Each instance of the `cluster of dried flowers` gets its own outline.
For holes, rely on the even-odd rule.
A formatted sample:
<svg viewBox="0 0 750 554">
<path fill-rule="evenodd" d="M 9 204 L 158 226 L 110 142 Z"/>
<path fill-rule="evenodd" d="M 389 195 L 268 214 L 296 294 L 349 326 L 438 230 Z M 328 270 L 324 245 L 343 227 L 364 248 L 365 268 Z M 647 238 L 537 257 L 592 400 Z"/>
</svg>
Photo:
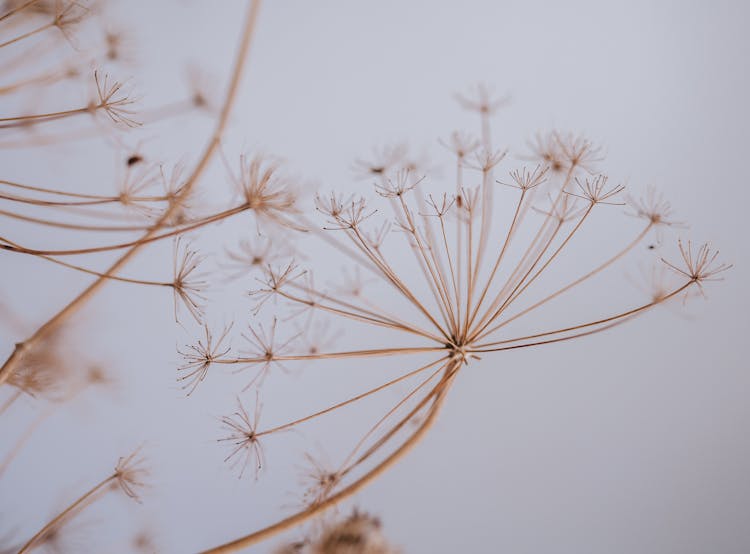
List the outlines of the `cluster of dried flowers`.
<svg viewBox="0 0 750 554">
<path fill-rule="evenodd" d="M 243 476 L 248 468 L 258 478 L 269 456 L 265 442 L 285 431 L 332 417 L 387 389 L 406 391 L 374 421 L 364 425 L 347 454 L 337 464 L 324 464 L 309 456 L 309 483 L 302 508 L 285 519 L 205 552 L 234 552 L 308 521 L 355 494 L 407 453 L 428 431 L 462 369 L 478 360 L 502 352 L 566 341 L 611 329 L 661 304 L 686 296 L 729 269 L 707 245 L 679 242 L 680 259 L 658 260 L 671 273 L 672 281 L 660 280 L 643 302 L 590 318 L 570 307 L 571 321 L 547 328 L 538 316 L 528 332 L 518 326 L 570 291 L 615 267 L 653 234 L 676 225 L 669 204 L 651 189 L 643 198 L 629 198 L 629 214 L 643 221 L 634 235 L 571 278 L 560 279 L 555 272 L 600 211 L 620 212 L 624 186 L 611 184 L 599 170 L 601 150 L 582 137 L 555 132 L 538 136 L 531 146 L 530 165 L 507 168 L 509 155 L 493 143 L 490 118 L 503 101 L 481 86 L 457 100 L 479 116 L 479 137 L 457 132 L 441 143 L 451 154 L 455 178 L 443 185 L 402 146 L 388 147 L 355 164 L 356 173 L 375 184 L 371 195 L 326 194 L 305 207 L 275 160 L 258 156 L 242 156 L 237 174 L 226 168 L 236 191 L 234 204 L 203 214 L 191 204 L 207 167 L 217 155 L 249 47 L 260 2 L 250 4 L 224 99 L 212 113 L 217 121 L 203 152 L 189 172 L 149 165 L 137 150 L 128 154 L 119 193 L 95 194 L 0 179 L 0 216 L 56 231 L 64 229 L 98 238 L 122 232 L 133 237 L 96 246 L 36 247 L 0 234 L 2 256 L 32 256 L 96 279 L 14 349 L 0 368 L 0 382 L 7 391 L 0 413 L 7 411 L 22 394 L 48 398 L 52 403 L 72 400 L 85 387 L 110 381 L 97 364 L 69 368 L 65 336 L 70 317 L 109 280 L 168 290 L 174 295 L 176 320 L 183 308 L 201 328 L 201 339 L 183 348 L 178 378 L 190 397 L 216 366 L 231 365 L 250 374 L 233 413 L 223 418 L 226 459 Z M 0 21 L 0 52 L 9 51 L 3 74 L 18 77 L 0 88 L 2 97 L 28 90 L 90 82 L 94 95 L 83 105 L 0 115 L 0 128 L 10 139 L 6 148 L 25 148 L 71 138 L 70 123 L 82 137 L 109 136 L 112 131 L 139 125 L 138 112 L 121 84 L 103 70 L 64 69 L 38 52 L 59 52 L 92 15 L 92 7 L 72 0 L 6 2 Z M 265 426 L 260 424 L 262 384 L 278 367 L 339 361 L 358 363 L 386 357 L 383 381 L 313 412 Z M 254 214 L 255 224 L 234 250 L 226 250 L 226 267 L 232 276 L 254 282 L 246 321 L 217 330 L 204 321 L 205 292 L 218 278 L 201 269 L 203 258 L 184 238 L 242 212 Z M 285 546 L 282 552 L 377 553 L 394 552 L 382 536 L 378 520 L 357 512 L 300 542 Z M 113 471 L 17 548 L 20 553 L 53 541 L 65 524 L 112 486 L 135 499 L 143 482 L 143 469 L 137 452 L 121 459 Z M 172 281 L 127 278 L 120 273 L 127 262 L 148 245 L 167 238 L 176 243 Z M 298 266 L 295 242 L 316 242 L 351 265 L 337 286 L 320 287 L 312 275 L 321 268 Z M 330 326 L 336 322 L 361 330 L 356 336 L 371 338 L 372 344 L 346 349 L 331 344 Z M 179 107 L 166 106 L 161 116 L 210 107 L 207 94 L 196 88 Z M 71 260 L 103 252 L 119 252 L 117 260 L 103 271 Z M 109 32 L 104 41 L 103 60 L 116 61 L 121 57 L 122 38 Z M 18 455 L 36 422 L 18 443 L 5 451 L 0 472 Z M 234 328 L 246 339 L 244 350 L 231 347 Z M 101 221 L 124 213 L 121 224 Z M 53 131 L 62 122 L 67 126 L 63 136 Z M 140 548 L 149 549 L 147 537 L 139 538 Z M 303 322 L 291 328 L 290 315 Z"/>
</svg>

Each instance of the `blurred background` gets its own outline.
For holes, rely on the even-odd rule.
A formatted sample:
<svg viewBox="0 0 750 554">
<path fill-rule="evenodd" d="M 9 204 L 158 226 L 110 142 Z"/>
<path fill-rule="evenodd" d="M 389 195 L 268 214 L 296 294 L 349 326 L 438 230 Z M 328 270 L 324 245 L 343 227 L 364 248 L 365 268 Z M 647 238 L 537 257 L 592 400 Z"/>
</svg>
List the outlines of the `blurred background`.
<svg viewBox="0 0 750 554">
<path fill-rule="evenodd" d="M 655 184 L 690 229 L 669 229 L 655 244 L 659 255 L 674 257 L 677 236 L 711 242 L 734 268 L 701 297 L 653 311 L 615 330 L 577 341 L 483 358 L 461 373 L 436 426 L 412 454 L 350 502 L 381 517 L 388 538 L 408 553 L 744 553 L 750 551 L 750 434 L 750 376 L 742 345 L 750 328 L 746 167 L 750 142 L 747 2 L 642 1 L 618 2 L 439 1 L 315 2 L 280 0 L 263 4 L 246 72 L 222 150 L 231 168 L 243 152 L 279 155 L 303 193 L 300 204 L 308 210 L 315 190 L 365 191 L 372 185 L 352 171 L 355 159 L 368 159 L 374 147 L 401 142 L 428 161 L 431 180 L 451 186 L 453 160 L 437 142 L 455 129 L 477 130 L 477 117 L 457 105 L 453 96 L 482 81 L 511 100 L 494 116 L 494 142 L 510 151 L 497 176 L 522 165 L 534 133 L 555 129 L 581 133 L 606 149 L 600 169 L 637 196 Z M 0 539 L 11 545 L 32 534 L 75 497 L 110 472 L 117 459 L 143 443 L 152 473 L 141 505 L 109 496 L 82 514 L 65 533 L 63 552 L 131 552 L 136 533 L 150 532 L 157 552 L 193 552 L 245 534 L 287 514 L 298 505 L 306 452 L 331 457 L 357 440 L 390 399 L 309 431 L 273 437 L 264 446 L 268 465 L 255 482 L 251 471 L 241 479 L 224 462 L 220 417 L 231 413 L 249 375 L 214 369 L 189 398 L 176 382 L 177 348 L 194 342 L 202 331 L 185 315 L 175 326 L 171 294 L 110 282 L 75 319 L 70 337 L 71 364 L 98 363 L 112 376 L 114 384 L 53 408 L 0 479 Z M 126 55 L 106 69 L 133 90 L 144 113 L 191 95 L 187 67 L 201 67 L 209 96 L 219 100 L 231 67 L 245 2 L 109 1 L 59 58 L 83 57 L 78 45 L 95 43 L 106 30 L 122 30 Z M 42 148 L 0 147 L 1 178 L 74 190 L 114 192 L 126 158 L 136 153 L 165 166 L 194 163 L 212 128 L 214 116 L 204 110 L 171 117 L 107 140 L 63 140 Z M 3 328 L 0 345 L 2 357 L 89 283 L 89 278 L 38 259 L 0 253 L 0 302 L 20 320 Z M 264 423 L 281 422 L 380 381 L 379 373 L 409 369 L 368 362 L 355 368 L 339 361 L 318 371 L 273 372 L 261 389 Z M 533 323 L 543 328 L 634 305 L 641 294 L 634 284 L 647 243 L 633 257 L 579 294 L 553 307 Z M 238 335 L 253 318 L 245 291 L 257 285 L 251 276 L 230 283 L 222 274 L 212 282 L 207 319 L 215 330 L 234 320 Z M 639 225 L 616 209 L 604 212 L 568 263 L 589 267 L 626 240 Z M 239 218 L 206 231 L 195 241 L 217 267 L 226 247 L 257 231 L 251 218 Z M 43 402 L 23 396 L 0 421 L 3 453 L 48 406 Z M 146 248 L 123 274 L 171 280 L 171 243 Z M 68 236 L 3 218 L 1 234 L 35 246 L 81 244 Z M 220 205 L 232 193 L 226 169 L 218 159 L 201 183 L 200 207 Z M 303 263 L 340 273 L 338 256 L 320 246 L 310 246 Z M 48 101 L 23 94 L 0 98 L 3 114 Z M 367 339 L 354 327 L 344 333 L 343 346 L 359 345 Z M 279 537 L 249 551 L 266 553 L 285 539 Z M 101 269 L 114 258 L 111 253 L 95 258 Z M 381 300 L 397 309 L 398 298 Z M 253 392 L 242 395 L 252 407 Z"/>
</svg>

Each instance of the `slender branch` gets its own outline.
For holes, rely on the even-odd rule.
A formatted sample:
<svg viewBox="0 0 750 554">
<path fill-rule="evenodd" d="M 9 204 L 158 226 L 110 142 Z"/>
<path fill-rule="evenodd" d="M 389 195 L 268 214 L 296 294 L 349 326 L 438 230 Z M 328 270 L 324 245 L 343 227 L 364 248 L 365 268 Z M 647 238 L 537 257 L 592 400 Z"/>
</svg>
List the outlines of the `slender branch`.
<svg viewBox="0 0 750 554">
<path fill-rule="evenodd" d="M 520 211 L 524 201 L 527 192 L 524 188 L 522 192 L 516 207 L 512 221 L 507 233 L 499 254 L 480 296 L 475 305 L 467 326 L 470 328 L 490 288 L 496 274 L 500 266 L 517 224 Z"/>
<path fill-rule="evenodd" d="M 407 379 L 436 365 L 446 360 L 442 358 L 428 364 L 406 373 L 379 386 L 359 394 L 345 401 L 341 402 L 309 415 L 281 425 L 256 433 L 256 438 L 290 428 L 306 422 L 352 403 L 356 402 L 378 392 Z"/>
<path fill-rule="evenodd" d="M 441 381 L 441 387 L 435 390 L 434 395 L 429 395 L 411 412 L 414 414 L 432 400 L 428 413 L 417 429 L 391 454 L 372 469 L 355 481 L 335 494 L 320 502 L 316 503 L 293 515 L 260 530 L 221 545 L 205 550 L 200 554 L 224 554 L 241 550 L 296 526 L 352 496 L 369 484 L 393 465 L 419 443 L 434 423 L 441 408 L 453 376 L 452 372 L 446 381 Z"/>
<path fill-rule="evenodd" d="M 88 248 L 60 250 L 47 250 L 33 249 L 20 246 L 13 246 L 12 242 L 1 237 L 0 240 L 8 244 L 0 245 L 0 249 L 27 254 L 47 256 L 68 256 L 97 253 L 130 248 L 132 249 L 122 257 L 129 256 L 133 250 L 138 250 L 144 245 L 183 234 L 243 212 L 250 209 L 247 203 L 237 206 L 172 230 L 158 234 L 155 232 L 167 225 L 164 216 L 151 227 L 146 235 L 139 239 L 122 243 Z M 166 213 L 170 213 L 172 209 L 168 209 Z"/>
<path fill-rule="evenodd" d="M 122 196 L 115 196 L 88 194 L 78 193 L 25 184 L 19 183 L 14 181 L 0 180 L 0 184 L 20 189 L 67 197 L 91 200 L 100 200 L 108 202 L 121 202 Z M 132 196 L 127 199 L 133 202 L 146 202 L 167 201 L 172 198 L 169 196 Z"/>
<path fill-rule="evenodd" d="M 632 316 L 664 302 L 679 294 L 696 282 L 693 278 L 681 286 L 671 292 L 648 303 L 615 315 L 594 321 L 536 334 L 477 345 L 471 349 L 471 352 L 489 352 L 509 349 L 511 348 L 487 348 L 489 347 L 538 338 L 551 335 L 572 331 L 602 324 Z"/>
<path fill-rule="evenodd" d="M 0 22 L 10 17 L 32 5 L 38 2 L 40 0 L 27 0 L 26 2 L 15 7 L 9 10 L 0 17 Z"/>
<path fill-rule="evenodd" d="M 64 521 L 78 510 L 84 507 L 85 503 L 100 491 L 104 489 L 117 478 L 118 474 L 114 473 L 106 478 L 90 489 L 49 522 L 41 529 L 19 550 L 18 554 L 23 554 L 31 550 L 46 534 Z"/>
<path fill-rule="evenodd" d="M 347 351 L 322 353 L 302 355 L 273 355 L 250 358 L 218 358 L 212 362 L 219 364 L 248 364 L 293 361 L 310 361 L 326 359 L 337 359 L 356 358 L 379 357 L 409 354 L 418 354 L 441 351 L 445 351 L 445 348 L 433 347 L 405 347 L 403 348 L 393 348 Z"/>
<path fill-rule="evenodd" d="M 611 265 L 624 256 L 644 238 L 651 229 L 653 225 L 650 221 L 645 228 L 636 236 L 637 237 L 616 254 L 592 270 L 565 286 L 554 292 L 525 309 L 482 333 L 476 340 L 479 340 L 484 337 L 489 335 L 515 320 L 543 305 L 588 279 L 599 273 Z"/>
<path fill-rule="evenodd" d="M 0 43 L 0 48 L 8 46 L 25 39 L 47 30 L 55 26 L 55 22 L 51 22 L 44 25 L 2 43 Z"/>
</svg>

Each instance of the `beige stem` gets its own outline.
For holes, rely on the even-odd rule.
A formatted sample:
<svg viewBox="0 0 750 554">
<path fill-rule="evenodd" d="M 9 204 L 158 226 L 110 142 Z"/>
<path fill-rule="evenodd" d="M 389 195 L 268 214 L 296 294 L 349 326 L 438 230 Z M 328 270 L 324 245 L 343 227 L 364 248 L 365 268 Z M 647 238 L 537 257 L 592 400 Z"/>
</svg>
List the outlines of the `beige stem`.
<svg viewBox="0 0 750 554">
<path fill-rule="evenodd" d="M 200 554 L 223 554 L 238 551 L 258 543 L 275 535 L 303 523 L 318 514 L 336 505 L 355 494 L 387 470 L 412 449 L 424 436 L 435 421 L 444 400 L 445 396 L 455 374 L 455 368 L 448 367 L 447 371 L 449 375 L 441 388 L 437 390 L 432 404 L 426 418 L 414 432 L 392 453 L 371 470 L 354 482 L 334 495 L 276 523 L 238 539 L 204 551 Z"/>
</svg>

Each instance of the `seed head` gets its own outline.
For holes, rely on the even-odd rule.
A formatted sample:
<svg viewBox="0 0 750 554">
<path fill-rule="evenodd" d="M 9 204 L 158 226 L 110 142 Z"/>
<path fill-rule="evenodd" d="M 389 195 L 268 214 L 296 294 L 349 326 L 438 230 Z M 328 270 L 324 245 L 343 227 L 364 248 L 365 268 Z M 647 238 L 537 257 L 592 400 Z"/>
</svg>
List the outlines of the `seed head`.
<svg viewBox="0 0 750 554">
<path fill-rule="evenodd" d="M 241 479 L 246 468 L 252 464 L 255 468 L 255 479 L 257 480 L 260 472 L 265 463 L 263 451 L 257 435 L 257 427 L 259 422 L 261 407 L 257 391 L 256 398 L 254 417 L 250 418 L 239 397 L 237 399 L 237 410 L 230 416 L 223 417 L 221 421 L 224 427 L 229 431 L 229 435 L 218 441 L 230 441 L 234 447 L 224 461 L 230 463 L 233 469 L 239 466 L 239 478 Z"/>
<path fill-rule="evenodd" d="M 148 475 L 148 471 L 144 466 L 145 460 L 139 456 L 140 452 L 140 447 L 128 456 L 120 458 L 115 468 L 115 482 L 126 495 L 140 503 L 140 498 L 138 494 L 138 490 L 146 486 L 143 480 L 144 477 Z"/>
<path fill-rule="evenodd" d="M 225 327 L 217 340 L 215 340 L 207 324 L 204 325 L 205 339 L 199 339 L 196 344 L 186 346 L 184 350 L 177 350 L 185 361 L 177 370 L 186 373 L 178 377 L 178 381 L 185 382 L 182 388 L 189 389 L 187 395 L 192 394 L 198 384 L 204 380 L 211 364 L 227 355 L 232 348 L 223 344 L 231 329 L 232 325 Z"/>
<path fill-rule="evenodd" d="M 197 323 L 201 324 L 203 316 L 203 305 L 206 301 L 206 297 L 202 294 L 208 284 L 200 275 L 195 273 L 205 258 L 200 255 L 179 237 L 175 241 L 173 259 L 174 278 L 172 284 L 174 296 L 174 311 L 175 321 L 179 323 L 178 310 L 180 301 L 187 309 Z"/>
<path fill-rule="evenodd" d="M 681 275 L 688 278 L 692 282 L 696 283 L 703 293 L 703 282 L 722 280 L 718 275 L 734 267 L 730 264 L 716 262 L 720 251 L 712 251 L 708 243 L 703 243 L 694 253 L 692 242 L 688 240 L 686 245 L 682 240 L 678 240 L 678 245 L 684 265 L 680 267 L 662 258 L 661 260 L 671 269 Z"/>
</svg>

